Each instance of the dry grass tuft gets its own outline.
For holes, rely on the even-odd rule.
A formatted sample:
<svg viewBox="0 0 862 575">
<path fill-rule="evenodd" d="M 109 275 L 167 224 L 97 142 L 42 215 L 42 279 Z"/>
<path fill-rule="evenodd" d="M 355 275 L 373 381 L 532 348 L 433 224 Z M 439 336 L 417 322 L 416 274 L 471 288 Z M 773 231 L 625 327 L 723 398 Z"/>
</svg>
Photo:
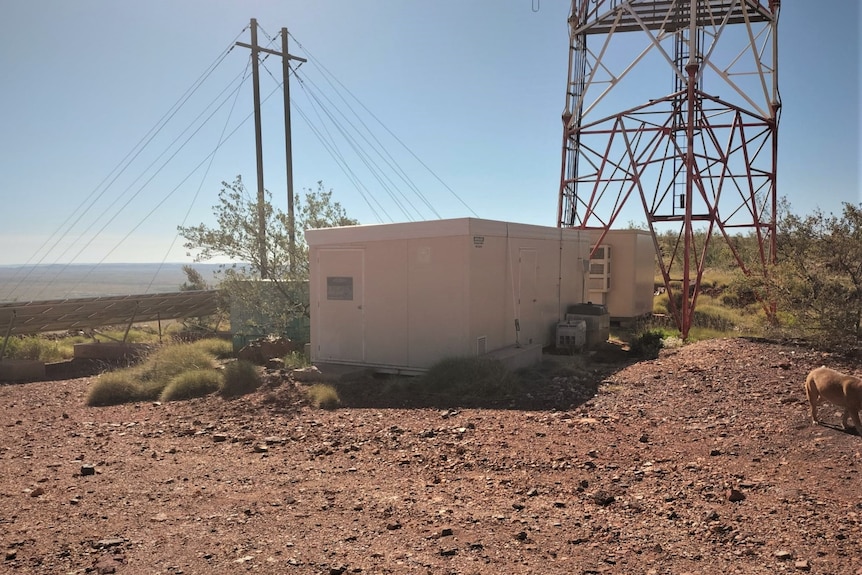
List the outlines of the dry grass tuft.
<svg viewBox="0 0 862 575">
<path fill-rule="evenodd" d="M 220 395 L 226 398 L 236 397 L 253 392 L 259 388 L 262 382 L 259 371 L 253 363 L 245 360 L 236 360 L 225 365 L 223 382 L 219 391 Z"/>
<path fill-rule="evenodd" d="M 315 384 L 304 390 L 308 400 L 315 407 L 328 410 L 335 409 L 341 405 L 341 400 L 337 391 L 333 386 L 326 384 Z"/>
</svg>

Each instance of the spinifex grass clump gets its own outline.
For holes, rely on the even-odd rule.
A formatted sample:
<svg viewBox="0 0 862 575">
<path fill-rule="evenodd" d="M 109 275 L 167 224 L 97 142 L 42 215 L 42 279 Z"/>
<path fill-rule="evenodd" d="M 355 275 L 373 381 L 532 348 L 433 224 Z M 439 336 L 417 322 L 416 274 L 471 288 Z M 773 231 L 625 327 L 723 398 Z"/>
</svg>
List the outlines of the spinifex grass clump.
<svg viewBox="0 0 862 575">
<path fill-rule="evenodd" d="M 226 359 L 234 356 L 233 346 L 232 342 L 221 338 L 212 337 L 198 340 L 188 345 L 198 348 L 219 359 Z"/>
<path fill-rule="evenodd" d="M 247 394 L 253 392 L 259 388 L 261 384 L 261 378 L 257 368 L 253 363 L 245 360 L 238 360 L 225 365 L 223 382 L 219 392 L 224 397 L 229 398 Z"/>
<path fill-rule="evenodd" d="M 131 369 L 103 373 L 91 386 L 87 395 L 86 404 L 90 406 L 101 406 L 116 405 L 140 400 L 140 391 L 138 383 L 130 373 Z"/>
<path fill-rule="evenodd" d="M 441 361 L 433 366 L 413 384 L 414 389 L 426 394 L 442 396 L 450 396 L 453 400 L 464 399 L 474 399 L 499 400 L 509 397 L 518 392 L 520 385 L 519 378 L 498 361 L 486 358 L 450 358 Z"/>
<path fill-rule="evenodd" d="M 218 371 L 211 368 L 204 368 L 181 373 L 173 378 L 163 390 L 160 395 L 160 400 L 164 402 L 182 400 L 206 396 L 219 390 L 223 381 L 223 375 Z"/>
<path fill-rule="evenodd" d="M 337 408 L 341 404 L 341 400 L 336 389 L 332 386 L 327 384 L 315 384 L 304 390 L 310 404 L 316 407 L 329 410 Z"/>
<path fill-rule="evenodd" d="M 162 392 L 171 380 L 184 372 L 207 368 L 215 368 L 214 357 L 201 348 L 190 345 L 175 344 L 162 347 L 149 356 L 145 362 L 138 367 L 138 373 L 141 390 L 141 399 L 152 400 L 158 399 Z"/>
<path fill-rule="evenodd" d="M 183 373 L 198 370 L 215 370 L 215 358 L 200 347 L 181 344 L 174 344 L 160 348 L 148 356 L 144 362 L 136 366 L 102 374 L 90 388 L 86 402 L 91 406 L 116 404 L 159 399 L 164 390 L 172 380 Z"/>
</svg>

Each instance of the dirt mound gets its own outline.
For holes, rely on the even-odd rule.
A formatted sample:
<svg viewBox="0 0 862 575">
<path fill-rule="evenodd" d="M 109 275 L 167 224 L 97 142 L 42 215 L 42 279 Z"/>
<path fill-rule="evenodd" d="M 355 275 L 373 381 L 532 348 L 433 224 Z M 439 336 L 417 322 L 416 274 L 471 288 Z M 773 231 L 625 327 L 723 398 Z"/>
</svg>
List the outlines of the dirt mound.
<svg viewBox="0 0 862 575">
<path fill-rule="evenodd" d="M 850 372 L 853 366 L 803 348 L 737 339 L 700 342 L 640 363 L 596 364 L 556 382 L 551 402 L 494 407 L 427 404 L 405 408 L 372 401 L 331 411 L 310 409 L 291 380 L 271 377 L 259 393 L 229 401 L 213 397 L 177 403 L 88 408 L 83 404 L 89 378 L 0 386 L 0 409 L 4 415 L 0 456 L 0 571 L 11 573 L 300 573 L 562 573 L 860 573 L 862 550 L 862 500 L 859 494 L 862 438 L 836 428 L 840 418 L 830 407 L 821 411 L 829 426 L 810 426 L 801 384 L 808 370 L 825 363 Z"/>
</svg>

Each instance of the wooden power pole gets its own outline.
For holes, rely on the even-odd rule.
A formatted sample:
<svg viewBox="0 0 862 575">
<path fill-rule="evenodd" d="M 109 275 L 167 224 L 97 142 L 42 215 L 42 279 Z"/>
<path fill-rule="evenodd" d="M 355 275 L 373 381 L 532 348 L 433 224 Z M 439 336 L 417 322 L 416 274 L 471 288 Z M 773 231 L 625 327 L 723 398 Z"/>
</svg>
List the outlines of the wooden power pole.
<svg viewBox="0 0 862 575">
<path fill-rule="evenodd" d="M 290 69 L 289 60 L 296 60 L 304 64 L 306 59 L 290 55 L 288 51 L 288 34 L 286 28 L 282 28 L 282 52 L 258 46 L 256 19 L 252 18 L 250 22 L 251 36 L 251 44 L 236 42 L 236 45 L 251 49 L 254 102 L 256 156 L 257 164 L 258 234 L 261 279 L 267 279 L 270 274 L 267 252 L 266 229 L 265 190 L 263 173 L 262 126 L 260 103 L 259 56 L 261 52 L 282 57 L 283 64 L 283 82 L 285 125 L 289 241 L 288 251 L 290 267 L 293 268 L 295 248 L 295 226 L 292 163 L 289 80 Z"/>
</svg>

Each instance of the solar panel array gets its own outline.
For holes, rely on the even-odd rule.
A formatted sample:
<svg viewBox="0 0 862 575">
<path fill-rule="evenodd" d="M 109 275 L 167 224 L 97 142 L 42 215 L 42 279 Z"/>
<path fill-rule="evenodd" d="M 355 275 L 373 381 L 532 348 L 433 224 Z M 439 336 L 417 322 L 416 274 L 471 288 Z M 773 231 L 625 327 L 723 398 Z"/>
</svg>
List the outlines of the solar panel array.
<svg viewBox="0 0 862 575">
<path fill-rule="evenodd" d="M 23 302 L 0 303 L 0 339 L 8 333 L 14 335 L 26 335 L 47 332 L 94 328 L 115 325 L 122 325 L 138 322 L 199 317 L 214 314 L 218 307 L 218 290 L 201 290 L 154 294 L 97 297 Z"/>
</svg>

